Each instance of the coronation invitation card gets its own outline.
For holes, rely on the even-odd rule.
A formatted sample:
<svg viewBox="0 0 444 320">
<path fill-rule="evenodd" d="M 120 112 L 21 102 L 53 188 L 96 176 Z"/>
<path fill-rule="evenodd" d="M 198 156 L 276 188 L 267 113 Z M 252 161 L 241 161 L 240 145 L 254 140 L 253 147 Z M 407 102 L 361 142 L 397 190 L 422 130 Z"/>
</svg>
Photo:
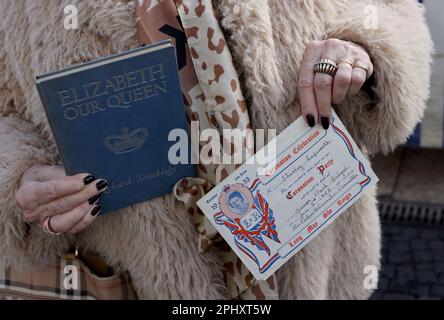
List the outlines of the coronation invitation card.
<svg viewBox="0 0 444 320">
<path fill-rule="evenodd" d="M 368 162 L 355 143 L 336 114 L 334 113 L 331 127 L 326 131 L 319 125 L 310 129 L 301 116 L 271 142 L 275 147 L 274 155 L 267 155 L 265 147 L 207 194 L 197 204 L 251 272 L 259 280 L 265 280 L 345 211 L 350 206 L 359 199 L 366 190 L 374 186 L 378 180 Z"/>
</svg>

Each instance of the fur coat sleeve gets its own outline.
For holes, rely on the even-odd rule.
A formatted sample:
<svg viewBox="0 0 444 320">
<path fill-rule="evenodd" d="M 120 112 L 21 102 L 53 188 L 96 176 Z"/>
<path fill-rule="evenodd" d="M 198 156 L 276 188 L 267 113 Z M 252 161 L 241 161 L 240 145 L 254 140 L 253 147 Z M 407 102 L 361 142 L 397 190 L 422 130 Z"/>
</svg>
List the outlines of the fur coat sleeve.
<svg viewBox="0 0 444 320">
<path fill-rule="evenodd" d="M 72 2 L 79 8 L 82 33 L 63 29 L 63 9 L 65 4 L 55 1 L 36 2 L 32 1 L 0 2 L 0 43 L 5 45 L 0 46 L 0 226 L 0 266 L 4 263 L 24 267 L 46 263 L 49 259 L 66 252 L 75 237 L 67 235 L 55 238 L 46 236 L 39 225 L 26 225 L 23 215 L 16 203 L 15 194 L 19 186 L 22 175 L 29 167 L 35 164 L 60 165 L 59 156 L 33 81 L 34 75 L 60 69 L 65 66 L 87 61 L 134 47 L 136 43 L 134 37 L 136 29 L 132 22 L 133 8 L 131 1 L 116 2 L 112 1 L 89 2 L 79 1 Z"/>
<path fill-rule="evenodd" d="M 433 46 L 427 26 L 424 20 L 424 9 L 414 0 L 397 0 L 395 1 L 375 1 L 371 3 L 364 1 L 346 1 L 345 6 L 337 14 L 327 21 L 326 32 L 326 38 L 335 38 L 351 41 L 361 45 L 367 49 L 374 65 L 374 77 L 369 81 L 370 89 L 361 93 L 368 99 L 367 103 L 354 103 L 352 97 L 347 105 L 356 105 L 355 110 L 344 110 L 339 106 L 338 111 L 342 120 L 352 129 L 354 137 L 362 143 L 368 150 L 372 154 L 379 152 L 388 153 L 398 145 L 404 142 L 422 117 L 429 91 L 429 84 L 431 55 Z"/>
<path fill-rule="evenodd" d="M 0 257 L 0 262 L 5 263 L 21 261 L 20 265 L 26 265 L 29 258 L 44 255 L 41 249 L 53 247 L 49 244 L 50 239 L 42 234 L 36 234 L 33 242 L 27 241 L 29 232 L 42 233 L 39 227 L 30 229 L 23 219 L 23 215 L 15 202 L 15 194 L 19 186 L 22 175 L 29 167 L 35 164 L 55 164 L 54 152 L 49 152 L 49 143 L 38 132 L 37 128 L 30 121 L 26 120 L 26 116 L 18 113 L 18 105 L 24 102 L 19 100 L 22 95 L 17 92 L 18 88 L 17 82 L 5 61 L 5 54 L 0 50 L 0 180 L 2 184 L 0 191 L 0 252 L 4 253 Z M 41 243 L 36 243 L 36 239 L 41 239 Z"/>
</svg>

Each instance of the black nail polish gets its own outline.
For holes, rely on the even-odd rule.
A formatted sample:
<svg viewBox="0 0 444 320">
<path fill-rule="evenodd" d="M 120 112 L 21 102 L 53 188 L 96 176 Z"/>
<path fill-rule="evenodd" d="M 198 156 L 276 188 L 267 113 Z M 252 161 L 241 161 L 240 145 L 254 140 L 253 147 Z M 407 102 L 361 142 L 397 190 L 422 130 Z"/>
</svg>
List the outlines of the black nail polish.
<svg viewBox="0 0 444 320">
<path fill-rule="evenodd" d="M 98 191 L 100 191 L 108 187 L 109 183 L 105 180 L 100 180 L 102 181 L 99 181 L 96 185 Z"/>
<path fill-rule="evenodd" d="M 99 198 L 100 198 L 102 194 L 97 194 L 99 195 L 96 195 L 92 197 L 88 200 L 88 203 L 91 205 L 95 204 Z"/>
<path fill-rule="evenodd" d="M 321 117 L 321 121 L 322 127 L 326 130 L 328 129 L 330 124 L 329 122 L 329 118 L 327 117 Z"/>
<path fill-rule="evenodd" d="M 93 175 L 89 175 L 83 179 L 84 185 L 87 185 L 91 183 L 95 180 L 95 177 Z"/>
<path fill-rule="evenodd" d="M 311 127 L 314 127 L 315 125 L 315 120 L 313 115 L 309 114 L 306 117 L 308 125 Z"/>
<path fill-rule="evenodd" d="M 93 216 L 97 216 L 101 210 L 102 207 L 101 206 L 97 206 L 93 208 L 91 212 L 92 217 Z"/>
</svg>

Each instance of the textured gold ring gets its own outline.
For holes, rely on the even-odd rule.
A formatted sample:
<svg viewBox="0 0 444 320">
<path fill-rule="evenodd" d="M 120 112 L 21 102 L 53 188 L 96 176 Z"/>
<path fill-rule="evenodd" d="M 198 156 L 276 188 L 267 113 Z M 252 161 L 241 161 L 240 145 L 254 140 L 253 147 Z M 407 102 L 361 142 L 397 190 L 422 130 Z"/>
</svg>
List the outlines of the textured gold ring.
<svg viewBox="0 0 444 320">
<path fill-rule="evenodd" d="M 329 75 L 333 78 L 335 76 L 338 69 L 337 65 L 333 60 L 328 58 L 325 58 L 314 64 L 314 68 L 313 69 L 315 73 L 320 73 Z"/>
</svg>

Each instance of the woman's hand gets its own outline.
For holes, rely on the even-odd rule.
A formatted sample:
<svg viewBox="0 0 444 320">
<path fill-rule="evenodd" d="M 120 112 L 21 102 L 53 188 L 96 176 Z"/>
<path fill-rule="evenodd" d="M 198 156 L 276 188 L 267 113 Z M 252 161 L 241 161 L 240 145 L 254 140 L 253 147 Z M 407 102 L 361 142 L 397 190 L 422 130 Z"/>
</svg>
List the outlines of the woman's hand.
<svg viewBox="0 0 444 320">
<path fill-rule="evenodd" d="M 52 232 L 57 233 L 68 233 L 72 234 L 77 233 L 85 229 L 94 221 L 101 209 L 97 204 L 101 194 L 108 187 L 108 183 L 105 179 L 97 180 L 91 175 L 87 174 L 80 174 L 72 176 L 66 176 L 64 171 L 61 167 L 57 166 L 35 165 L 28 169 L 23 176 L 21 181 L 21 185 L 16 194 L 16 200 L 19 206 L 23 211 L 25 220 L 30 223 L 41 223 L 46 217 L 50 217 L 47 225 Z"/>
<path fill-rule="evenodd" d="M 312 128 L 319 121 L 322 125 L 324 129 L 328 129 L 331 120 L 332 110 L 332 104 L 339 104 L 345 99 L 347 95 L 355 95 L 358 93 L 365 82 L 373 73 L 373 65 L 367 52 L 360 46 L 351 42 L 334 39 L 330 39 L 323 41 L 313 41 L 308 44 L 303 55 L 303 60 L 301 66 L 298 85 L 302 115 L 306 117 L 308 123 Z M 313 69 L 315 64 L 324 58 L 328 58 L 336 62 L 338 69 L 334 77 L 321 73 L 315 73 Z"/>
</svg>

